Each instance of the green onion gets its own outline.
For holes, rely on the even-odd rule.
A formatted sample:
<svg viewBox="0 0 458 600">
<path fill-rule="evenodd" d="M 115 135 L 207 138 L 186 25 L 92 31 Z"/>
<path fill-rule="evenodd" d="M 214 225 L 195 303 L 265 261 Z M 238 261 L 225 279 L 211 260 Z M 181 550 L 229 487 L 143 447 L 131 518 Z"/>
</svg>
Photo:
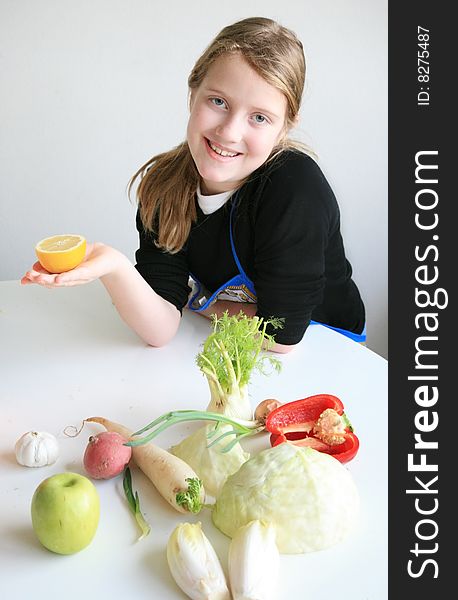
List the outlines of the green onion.
<svg viewBox="0 0 458 600">
<path fill-rule="evenodd" d="M 215 421 L 218 423 L 224 423 L 232 425 L 233 429 L 224 433 L 212 441 L 210 446 L 214 445 L 223 438 L 229 435 L 234 435 L 234 440 L 221 450 L 227 452 L 241 439 L 248 436 L 256 434 L 264 429 L 264 425 L 257 421 L 246 421 L 239 419 L 230 418 L 222 414 L 212 412 L 192 410 L 179 410 L 169 412 L 159 417 L 132 435 L 136 436 L 151 430 L 149 434 L 136 440 L 131 440 L 125 444 L 133 447 L 142 445 L 149 442 L 164 430 L 173 425 L 179 423 L 197 420 L 210 421 Z M 214 437 L 214 432 L 210 432 L 210 437 Z"/>
<path fill-rule="evenodd" d="M 130 468 L 126 467 L 124 472 L 123 483 L 124 492 L 130 508 L 143 534 L 137 539 L 139 541 L 150 533 L 150 527 L 141 513 L 138 493 L 136 490 L 135 497 L 132 488 L 132 480 Z"/>
</svg>

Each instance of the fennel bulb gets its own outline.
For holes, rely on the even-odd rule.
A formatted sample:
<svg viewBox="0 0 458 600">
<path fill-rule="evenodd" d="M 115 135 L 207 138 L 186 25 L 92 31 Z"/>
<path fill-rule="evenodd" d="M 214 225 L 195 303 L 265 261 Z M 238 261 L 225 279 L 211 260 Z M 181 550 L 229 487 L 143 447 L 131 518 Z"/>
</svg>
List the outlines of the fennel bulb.
<svg viewBox="0 0 458 600">
<path fill-rule="evenodd" d="M 215 423 L 209 423 L 195 431 L 181 442 L 170 449 L 173 454 L 186 462 L 196 473 L 203 483 L 206 493 L 216 498 L 219 494 L 228 476 L 236 472 L 244 462 L 248 460 L 250 455 L 243 450 L 238 442 L 227 452 L 222 452 L 228 442 L 225 437 L 213 445 L 209 446 L 212 441 L 212 436 L 219 436 L 233 429 L 230 425 L 220 424 L 215 433 Z"/>
</svg>

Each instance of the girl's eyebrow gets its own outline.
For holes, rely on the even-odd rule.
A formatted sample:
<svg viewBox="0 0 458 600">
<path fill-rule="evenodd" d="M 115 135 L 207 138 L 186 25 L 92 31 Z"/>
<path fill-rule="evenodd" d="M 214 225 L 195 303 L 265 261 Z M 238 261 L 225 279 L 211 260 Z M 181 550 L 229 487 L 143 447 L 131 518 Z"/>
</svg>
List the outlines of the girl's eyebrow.
<svg viewBox="0 0 458 600">
<path fill-rule="evenodd" d="M 211 88 L 205 87 L 205 91 L 208 93 L 214 94 L 214 95 L 223 97 L 224 98 L 228 97 L 226 93 L 221 90 L 219 90 L 215 88 Z"/>
<path fill-rule="evenodd" d="M 277 114 L 265 108 L 257 107 L 253 106 L 250 108 L 250 112 L 262 113 L 268 116 L 274 120 L 282 118 Z M 228 96 L 224 91 L 213 88 L 205 88 L 205 92 L 213 94 L 219 97 L 226 98 L 230 100 L 230 96 Z"/>
</svg>

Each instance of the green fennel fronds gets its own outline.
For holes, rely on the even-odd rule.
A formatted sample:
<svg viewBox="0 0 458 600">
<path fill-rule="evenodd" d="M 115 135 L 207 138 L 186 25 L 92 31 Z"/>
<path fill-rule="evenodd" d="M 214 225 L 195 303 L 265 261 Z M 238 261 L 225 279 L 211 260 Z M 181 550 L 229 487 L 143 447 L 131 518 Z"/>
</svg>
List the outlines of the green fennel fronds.
<svg viewBox="0 0 458 600">
<path fill-rule="evenodd" d="M 123 483 L 124 492 L 130 508 L 143 534 L 137 539 L 139 541 L 150 533 L 150 527 L 141 513 L 138 492 L 136 491 L 134 496 L 132 488 L 132 480 L 130 468 L 126 467 L 124 472 Z"/>
<path fill-rule="evenodd" d="M 180 492 L 176 494 L 176 503 L 192 513 L 198 513 L 202 507 L 202 503 L 200 499 L 200 494 L 202 487 L 202 480 L 195 478 L 186 478 L 185 480 L 188 484 L 188 490 L 185 492 Z"/>
<path fill-rule="evenodd" d="M 227 311 L 220 317 L 213 315 L 213 330 L 204 343 L 202 351 L 197 355 L 196 362 L 202 372 L 206 375 L 210 382 L 217 387 L 220 394 L 228 394 L 236 388 L 247 385 L 254 370 L 266 373 L 264 366 L 267 361 L 275 370 L 280 371 L 281 364 L 277 359 L 270 355 L 263 353 L 263 349 L 269 349 L 274 343 L 274 337 L 266 332 L 268 324 L 275 328 L 282 327 L 282 320 L 273 318 L 266 320 L 260 317 L 249 317 L 241 311 L 238 315 L 229 316 Z"/>
</svg>

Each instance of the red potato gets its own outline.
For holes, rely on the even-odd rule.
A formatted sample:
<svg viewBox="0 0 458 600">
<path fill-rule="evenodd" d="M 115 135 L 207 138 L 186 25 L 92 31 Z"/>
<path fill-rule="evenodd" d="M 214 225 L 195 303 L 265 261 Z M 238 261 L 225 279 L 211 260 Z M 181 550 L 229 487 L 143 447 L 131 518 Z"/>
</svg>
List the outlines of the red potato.
<svg viewBox="0 0 458 600">
<path fill-rule="evenodd" d="M 132 456 L 132 448 L 124 445 L 127 441 L 127 438 L 114 431 L 106 431 L 90 437 L 83 458 L 83 464 L 85 469 L 91 478 L 96 479 L 110 479 L 122 473 Z"/>
<path fill-rule="evenodd" d="M 182 513 L 195 513 L 199 512 L 205 500 L 205 490 L 196 473 L 186 462 L 150 442 L 148 444 L 132 447 L 132 459 L 136 464 L 150 480 L 162 496 L 178 511 Z M 132 432 L 122 425 L 101 417 L 92 417 L 84 420 L 87 422 L 93 422 L 101 424 L 109 431 L 114 431 L 128 439 L 132 437 Z"/>
</svg>

